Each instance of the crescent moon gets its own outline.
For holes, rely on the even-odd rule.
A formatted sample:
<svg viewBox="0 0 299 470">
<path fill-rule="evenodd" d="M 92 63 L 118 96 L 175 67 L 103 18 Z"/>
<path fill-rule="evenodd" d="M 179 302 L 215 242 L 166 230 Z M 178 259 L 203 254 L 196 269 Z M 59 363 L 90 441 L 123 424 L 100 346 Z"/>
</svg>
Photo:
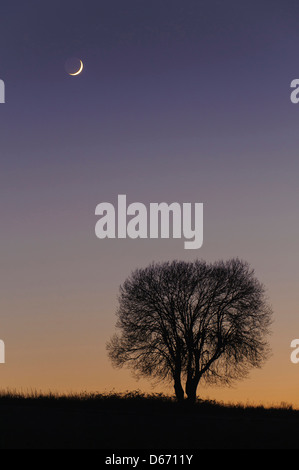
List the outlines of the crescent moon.
<svg viewBox="0 0 299 470">
<path fill-rule="evenodd" d="M 83 63 L 80 59 L 80 66 L 79 70 L 75 73 L 71 73 L 68 75 L 75 76 L 79 75 L 82 71 L 84 67 Z"/>
</svg>

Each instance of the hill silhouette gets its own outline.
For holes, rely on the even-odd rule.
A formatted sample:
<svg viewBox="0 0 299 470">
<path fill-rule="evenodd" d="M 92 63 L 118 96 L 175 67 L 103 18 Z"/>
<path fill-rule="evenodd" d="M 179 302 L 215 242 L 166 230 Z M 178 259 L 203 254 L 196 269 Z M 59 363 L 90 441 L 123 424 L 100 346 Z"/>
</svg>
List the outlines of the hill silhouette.
<svg viewBox="0 0 299 470">
<path fill-rule="evenodd" d="M 297 434 L 299 423 L 299 412 L 286 405 L 270 408 L 235 405 L 227 405 L 211 401 L 199 401 L 195 405 L 179 404 L 172 399 L 163 395 L 144 395 L 137 392 L 122 394 L 87 394 L 58 396 L 54 394 L 44 395 L 34 393 L 29 395 L 6 393 L 0 394 L 0 414 L 1 418 L 0 437 L 0 449 L 175 449 L 299 449 Z"/>
</svg>

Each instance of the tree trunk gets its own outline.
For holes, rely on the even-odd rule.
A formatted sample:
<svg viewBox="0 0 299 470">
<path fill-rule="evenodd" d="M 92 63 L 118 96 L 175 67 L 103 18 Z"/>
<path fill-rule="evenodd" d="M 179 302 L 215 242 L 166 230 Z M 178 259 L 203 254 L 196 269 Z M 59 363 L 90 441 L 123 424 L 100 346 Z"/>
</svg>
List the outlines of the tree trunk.
<svg viewBox="0 0 299 470">
<path fill-rule="evenodd" d="M 185 397 L 184 392 L 181 381 L 182 366 L 181 357 L 181 342 L 178 338 L 177 344 L 177 348 L 175 362 L 175 367 L 173 371 L 174 385 L 175 392 L 176 396 L 178 402 L 183 402 Z"/>
<path fill-rule="evenodd" d="M 176 377 L 174 383 L 175 394 L 178 402 L 183 402 L 184 400 L 184 390 L 181 383 L 181 379 L 180 377 Z"/>
<path fill-rule="evenodd" d="M 196 376 L 188 376 L 187 378 L 186 385 L 186 389 L 187 399 L 189 403 L 193 405 L 194 404 L 196 403 L 197 395 L 197 389 L 199 382 L 199 378 Z"/>
<path fill-rule="evenodd" d="M 189 403 L 193 405 L 194 404 L 196 403 L 197 395 L 196 396 L 197 387 L 192 384 L 191 388 L 190 386 L 187 395 L 187 399 Z"/>
</svg>

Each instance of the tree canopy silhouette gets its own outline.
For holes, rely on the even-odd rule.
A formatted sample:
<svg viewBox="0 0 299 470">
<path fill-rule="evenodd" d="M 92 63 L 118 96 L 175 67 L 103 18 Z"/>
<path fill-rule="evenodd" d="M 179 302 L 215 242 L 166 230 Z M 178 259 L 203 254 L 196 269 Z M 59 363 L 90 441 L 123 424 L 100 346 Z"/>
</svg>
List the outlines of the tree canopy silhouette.
<svg viewBox="0 0 299 470">
<path fill-rule="evenodd" d="M 259 282 L 248 263 L 237 259 L 209 264 L 203 261 L 187 262 L 174 261 L 151 265 L 144 269 L 136 269 L 120 288 L 117 328 L 121 334 L 115 334 L 107 344 L 108 353 L 114 365 L 120 367 L 127 365 L 140 375 L 173 382 L 176 396 L 179 401 L 184 400 L 185 392 L 190 402 L 195 403 L 199 382 L 229 384 L 238 379 L 246 377 L 251 368 L 260 368 L 269 355 L 269 346 L 267 340 L 273 312 L 267 302 L 264 286 Z"/>
</svg>

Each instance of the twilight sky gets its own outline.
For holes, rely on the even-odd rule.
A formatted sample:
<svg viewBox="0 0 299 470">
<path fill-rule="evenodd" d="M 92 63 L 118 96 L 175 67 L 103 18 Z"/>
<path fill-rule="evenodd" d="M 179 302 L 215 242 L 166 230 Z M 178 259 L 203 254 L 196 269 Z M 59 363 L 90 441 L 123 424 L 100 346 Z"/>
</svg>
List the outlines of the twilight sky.
<svg viewBox="0 0 299 470">
<path fill-rule="evenodd" d="M 291 402 L 299 407 L 299 367 L 290 362 L 290 341 L 299 337 L 298 241 L 299 237 L 298 198 L 299 106 L 290 102 L 290 82 L 299 76 L 298 44 L 299 3 L 294 0 L 118 0 L 18 1 L 1 3 L 0 30 L 0 77 L 6 84 L 6 104 L 0 104 L 0 214 L 1 218 L 0 337 L 6 344 L 7 364 L 0 367 L 0 387 L 20 390 L 93 391 L 139 389 L 147 391 L 166 391 L 162 384 L 153 389 L 148 381 L 136 382 L 128 371 L 113 370 L 106 356 L 105 344 L 114 331 L 118 289 L 132 270 L 155 261 L 202 258 L 211 261 L 238 256 L 251 264 L 260 280 L 266 285 L 275 316 L 271 341 L 273 356 L 266 366 L 232 389 L 211 388 L 198 391 L 203 395 L 221 400 L 266 403 Z M 95 236 L 95 207 L 101 202 L 117 202 L 117 194 L 127 194 L 128 202 L 204 202 L 204 245 L 199 251 L 185 251 L 182 240 L 98 240 Z M 79 77 L 70 77 L 65 70 L 65 62 L 73 56 L 82 59 L 86 68 Z"/>
</svg>

